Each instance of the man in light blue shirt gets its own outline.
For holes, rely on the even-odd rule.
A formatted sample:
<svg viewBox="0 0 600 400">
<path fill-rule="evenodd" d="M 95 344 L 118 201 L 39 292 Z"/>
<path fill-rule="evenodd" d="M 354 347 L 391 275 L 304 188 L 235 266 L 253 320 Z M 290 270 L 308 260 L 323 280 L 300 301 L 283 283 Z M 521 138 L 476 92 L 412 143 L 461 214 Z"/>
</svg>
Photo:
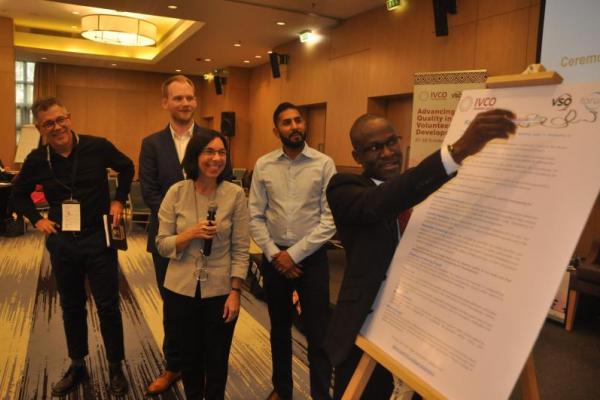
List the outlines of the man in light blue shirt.
<svg viewBox="0 0 600 400">
<path fill-rule="evenodd" d="M 290 103 L 282 103 L 276 109 L 273 116 L 274 127 L 273 132 L 282 141 L 282 147 L 259 158 L 254 169 L 249 200 L 251 235 L 263 252 L 262 270 L 271 325 L 272 376 L 273 392 L 268 396 L 268 400 L 291 399 L 293 391 L 291 364 L 292 356 L 291 333 L 293 305 L 292 293 L 295 288 L 299 293 L 308 346 L 308 358 L 310 370 L 311 398 L 316 399 L 330 399 L 329 391 L 331 372 L 331 367 L 322 346 L 329 319 L 329 267 L 324 244 L 334 235 L 335 227 L 326 198 L 325 191 L 330 178 L 336 173 L 335 166 L 331 158 L 309 147 L 306 143 L 306 124 L 297 106 Z"/>
</svg>

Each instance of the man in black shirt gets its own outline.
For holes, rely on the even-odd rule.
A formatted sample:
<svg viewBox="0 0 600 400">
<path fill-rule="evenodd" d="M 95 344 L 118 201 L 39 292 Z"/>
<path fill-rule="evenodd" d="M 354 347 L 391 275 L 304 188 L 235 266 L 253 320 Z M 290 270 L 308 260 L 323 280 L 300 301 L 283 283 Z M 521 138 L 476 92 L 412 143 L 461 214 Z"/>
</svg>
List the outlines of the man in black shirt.
<svg viewBox="0 0 600 400">
<path fill-rule="evenodd" d="M 37 127 L 47 144 L 34 150 L 28 155 L 14 184 L 11 201 L 15 209 L 26 216 L 36 228 L 47 236 L 46 246 L 50 253 L 52 268 L 59 292 L 68 349 L 71 365 L 61 380 L 52 387 L 52 394 L 58 397 L 68 393 L 87 377 L 84 358 L 88 354 L 85 281 L 86 274 L 98 311 L 102 335 L 109 364 L 110 379 L 109 390 L 116 395 L 127 393 L 128 385 L 120 365 L 124 357 L 123 331 L 118 294 L 118 264 L 116 250 L 106 246 L 103 225 L 103 214 L 111 214 L 114 226 L 119 223 L 134 173 L 133 162 L 106 139 L 87 135 L 79 135 L 72 131 L 70 115 L 62 104 L 55 98 L 45 98 L 35 102 L 32 108 Z M 50 209 L 48 217 L 44 218 L 36 209 L 30 197 L 36 184 L 42 184 Z M 111 168 L 119 173 L 115 199 L 111 202 L 109 198 L 107 168 Z"/>
</svg>

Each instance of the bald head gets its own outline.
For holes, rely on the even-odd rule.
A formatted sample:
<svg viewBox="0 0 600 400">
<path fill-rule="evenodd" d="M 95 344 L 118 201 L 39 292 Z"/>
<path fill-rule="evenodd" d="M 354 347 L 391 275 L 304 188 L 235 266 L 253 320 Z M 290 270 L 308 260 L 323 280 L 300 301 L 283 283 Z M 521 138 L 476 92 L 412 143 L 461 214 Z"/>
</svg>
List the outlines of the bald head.
<svg viewBox="0 0 600 400">
<path fill-rule="evenodd" d="M 350 138 L 352 145 L 355 150 L 362 148 L 369 137 L 381 132 L 393 132 L 394 129 L 389 120 L 381 116 L 370 114 L 363 114 L 355 120 L 350 130 Z"/>
<path fill-rule="evenodd" d="M 350 137 L 353 148 L 352 154 L 356 162 L 363 166 L 365 176 L 379 180 L 385 181 L 394 175 L 400 172 L 402 161 L 402 154 L 400 144 L 400 138 L 395 131 L 390 121 L 383 117 L 370 114 L 364 114 L 355 121 L 350 131 Z"/>
</svg>

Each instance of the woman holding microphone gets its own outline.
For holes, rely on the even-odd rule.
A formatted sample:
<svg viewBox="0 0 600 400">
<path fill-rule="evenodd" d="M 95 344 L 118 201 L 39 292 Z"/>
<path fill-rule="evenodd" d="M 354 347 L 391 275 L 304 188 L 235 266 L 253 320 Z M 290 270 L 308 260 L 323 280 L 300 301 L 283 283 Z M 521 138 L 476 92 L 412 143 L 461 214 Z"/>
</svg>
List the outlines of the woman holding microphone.
<svg viewBox="0 0 600 400">
<path fill-rule="evenodd" d="M 182 164 L 187 178 L 175 184 L 169 189 L 161 205 L 158 215 L 160 224 L 156 242 L 160 254 L 170 259 L 164 284 L 166 290 L 165 303 L 168 318 L 165 323 L 175 327 L 176 339 L 182 359 L 182 379 L 187 399 L 223 399 L 227 380 L 228 360 L 234 329 L 240 307 L 241 284 L 247 273 L 249 238 L 247 202 L 242 188 L 224 180 L 228 173 L 226 140 L 218 131 L 191 136 Z"/>
</svg>

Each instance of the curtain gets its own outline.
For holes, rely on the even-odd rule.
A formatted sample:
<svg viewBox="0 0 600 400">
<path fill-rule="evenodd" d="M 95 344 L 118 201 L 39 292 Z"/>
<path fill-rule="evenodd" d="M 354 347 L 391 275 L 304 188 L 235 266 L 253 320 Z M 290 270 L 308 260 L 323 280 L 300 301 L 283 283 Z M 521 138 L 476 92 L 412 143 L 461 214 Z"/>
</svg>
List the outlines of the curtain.
<svg viewBox="0 0 600 400">
<path fill-rule="evenodd" d="M 36 63 L 34 74 L 34 101 L 44 97 L 56 96 L 56 65 L 48 63 Z"/>
</svg>

